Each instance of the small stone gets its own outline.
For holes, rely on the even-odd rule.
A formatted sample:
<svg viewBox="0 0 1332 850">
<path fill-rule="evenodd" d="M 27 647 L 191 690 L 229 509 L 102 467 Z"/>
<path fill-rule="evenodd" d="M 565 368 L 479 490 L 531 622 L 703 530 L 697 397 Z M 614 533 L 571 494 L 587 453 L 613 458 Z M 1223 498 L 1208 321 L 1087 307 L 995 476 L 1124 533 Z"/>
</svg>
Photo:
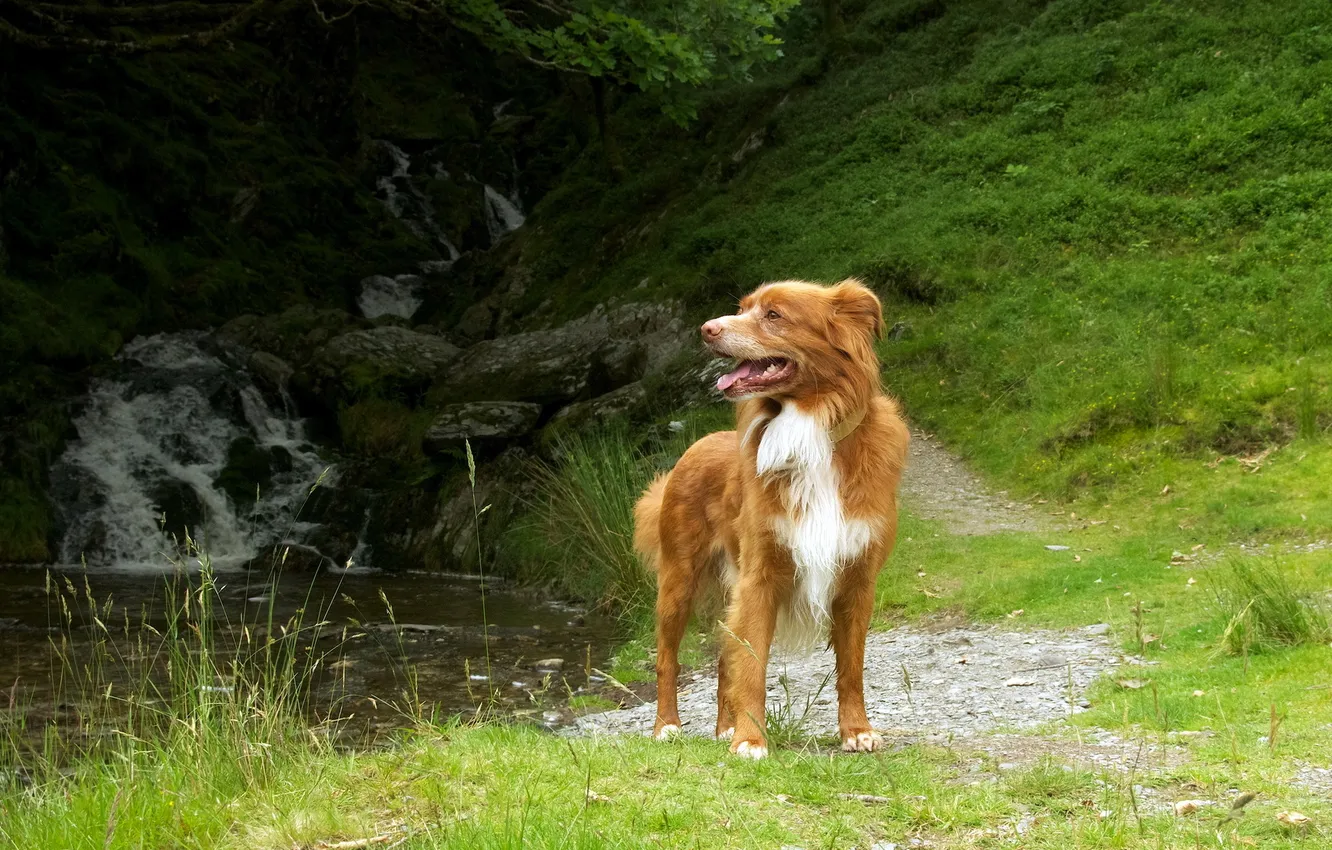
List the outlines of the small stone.
<svg viewBox="0 0 1332 850">
<path fill-rule="evenodd" d="M 1099 636 L 1108 634 L 1111 628 L 1109 624 L 1105 623 L 1100 623 L 1086 627 L 1085 631 L 1090 635 Z"/>
<path fill-rule="evenodd" d="M 1050 551 L 1067 551 L 1070 547 L 1066 545 L 1061 545 L 1051 544 L 1044 547 L 1044 548 Z"/>
<path fill-rule="evenodd" d="M 556 657 L 539 660 L 534 667 L 539 671 L 550 671 L 554 672 L 561 671 L 564 665 L 564 659 Z"/>
</svg>

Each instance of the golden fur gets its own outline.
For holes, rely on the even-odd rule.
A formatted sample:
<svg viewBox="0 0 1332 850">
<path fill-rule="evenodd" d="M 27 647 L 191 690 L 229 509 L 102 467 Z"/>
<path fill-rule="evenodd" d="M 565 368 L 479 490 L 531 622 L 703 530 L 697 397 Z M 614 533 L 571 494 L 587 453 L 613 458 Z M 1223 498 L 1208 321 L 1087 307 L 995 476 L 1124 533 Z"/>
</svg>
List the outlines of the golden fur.
<svg viewBox="0 0 1332 850">
<path fill-rule="evenodd" d="M 741 361 L 718 385 L 736 404 L 736 430 L 711 434 L 692 444 L 671 472 L 654 480 L 635 507 L 635 547 L 657 575 L 658 714 L 653 734 L 662 738 L 680 729 L 677 701 L 678 646 L 696 602 L 714 589 L 728 600 L 719 667 L 717 738 L 732 736 L 731 751 L 758 758 L 766 753 L 764 709 L 767 660 L 774 637 L 827 636 L 836 654 L 840 733 L 845 750 L 870 751 L 883 744 L 866 717 L 863 695 L 864 646 L 873 605 L 875 580 L 896 539 L 898 485 L 910 438 L 895 401 L 883 394 L 874 342 L 882 330 L 881 305 L 873 293 L 854 279 L 828 287 L 802 282 L 767 283 L 741 301 L 738 314 L 711 320 L 702 327 L 703 340 L 716 354 Z"/>
</svg>

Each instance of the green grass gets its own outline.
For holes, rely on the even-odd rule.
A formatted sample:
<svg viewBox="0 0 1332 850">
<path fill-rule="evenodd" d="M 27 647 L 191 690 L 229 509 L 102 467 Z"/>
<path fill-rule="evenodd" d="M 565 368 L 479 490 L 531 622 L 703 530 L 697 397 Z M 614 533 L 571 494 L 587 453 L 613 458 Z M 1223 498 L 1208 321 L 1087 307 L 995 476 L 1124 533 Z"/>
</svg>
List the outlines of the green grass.
<svg viewBox="0 0 1332 850">
<path fill-rule="evenodd" d="M 1304 592 L 1292 585 L 1288 572 L 1278 560 L 1262 562 L 1235 556 L 1228 562 L 1228 567 L 1215 582 L 1218 599 L 1223 611 L 1230 616 L 1221 642 L 1230 654 L 1246 655 L 1250 652 L 1286 646 L 1314 645 L 1328 642 L 1332 635 L 1323 603 L 1312 592 Z"/>
<path fill-rule="evenodd" d="M 1185 464 L 1242 459 L 1301 438 L 1319 447 L 1285 471 L 1299 490 L 1325 490 L 1332 466 L 1322 438 L 1332 421 L 1332 323 L 1328 322 L 1332 257 L 1322 236 L 1332 218 L 1328 76 L 1332 61 L 1322 2 L 1086 2 L 875 0 L 848 4 L 847 50 L 815 60 L 808 57 L 802 11 L 792 23 L 791 61 L 752 85 L 710 93 L 695 132 L 661 129 L 630 105 L 620 114 L 633 176 L 622 185 L 607 185 L 590 155 L 537 207 L 524 249 L 548 285 L 530 294 L 534 305 L 553 294 L 570 314 L 607 297 L 682 297 L 703 310 L 730 310 L 736 297 L 765 279 L 864 277 L 884 297 L 887 320 L 910 326 L 905 338 L 883 345 L 887 380 L 916 419 L 1023 494 L 1101 502 L 1129 495 Z M 1265 500 L 1287 509 L 1262 521 L 1230 506 L 1211 519 L 1231 533 L 1285 537 L 1332 532 L 1325 498 L 1313 512 L 1298 510 L 1294 493 Z M 738 166 L 730 156 L 757 131 L 764 146 Z"/>
</svg>

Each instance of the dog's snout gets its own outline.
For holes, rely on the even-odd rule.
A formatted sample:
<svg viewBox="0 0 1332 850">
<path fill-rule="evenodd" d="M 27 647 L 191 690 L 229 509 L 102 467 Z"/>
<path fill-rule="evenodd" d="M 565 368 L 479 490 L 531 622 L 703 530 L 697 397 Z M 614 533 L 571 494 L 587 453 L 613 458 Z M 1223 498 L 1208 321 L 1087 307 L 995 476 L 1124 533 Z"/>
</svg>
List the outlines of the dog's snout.
<svg viewBox="0 0 1332 850">
<path fill-rule="evenodd" d="M 704 323 L 701 327 L 701 332 L 704 339 L 708 341 L 712 341 L 718 338 L 722 334 L 723 328 L 722 322 L 718 319 L 713 319 Z"/>
</svg>

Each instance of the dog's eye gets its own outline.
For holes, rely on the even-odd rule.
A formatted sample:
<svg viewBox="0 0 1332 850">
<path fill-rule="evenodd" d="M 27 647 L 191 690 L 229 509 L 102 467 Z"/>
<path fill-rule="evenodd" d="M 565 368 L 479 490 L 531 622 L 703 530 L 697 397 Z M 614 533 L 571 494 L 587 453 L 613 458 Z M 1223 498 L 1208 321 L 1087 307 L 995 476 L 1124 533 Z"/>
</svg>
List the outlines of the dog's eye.
<svg viewBox="0 0 1332 850">
<path fill-rule="evenodd" d="M 767 320 L 777 320 L 781 319 L 781 315 L 776 311 L 771 309 L 767 311 L 766 316 Z"/>
</svg>

